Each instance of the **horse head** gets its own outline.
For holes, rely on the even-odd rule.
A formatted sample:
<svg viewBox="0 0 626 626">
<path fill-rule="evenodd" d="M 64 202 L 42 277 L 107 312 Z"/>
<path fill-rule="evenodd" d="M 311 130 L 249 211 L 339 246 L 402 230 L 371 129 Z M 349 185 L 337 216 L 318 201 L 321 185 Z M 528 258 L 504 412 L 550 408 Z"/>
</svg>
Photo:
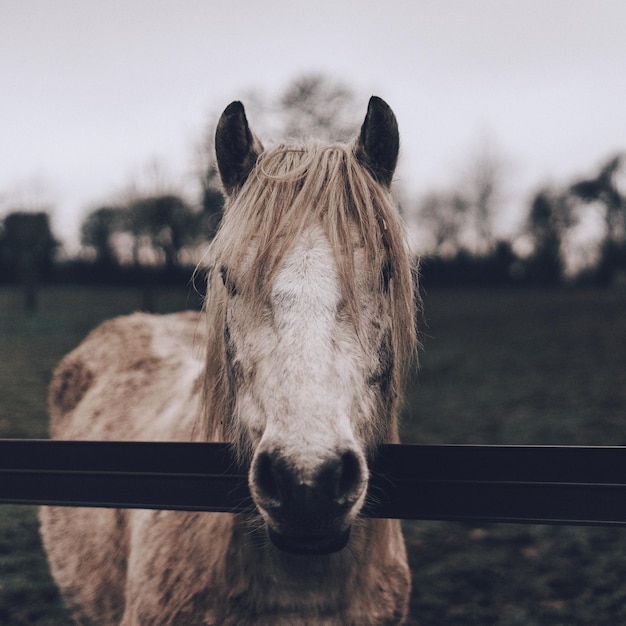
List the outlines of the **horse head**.
<svg viewBox="0 0 626 626">
<path fill-rule="evenodd" d="M 226 108 L 217 127 L 215 142 L 218 167 L 227 199 L 223 221 L 212 245 L 206 309 L 216 348 L 208 355 L 208 407 L 217 437 L 233 441 L 239 454 L 250 463 L 249 482 L 251 494 L 273 544 L 286 552 L 320 554 L 338 551 L 348 543 L 351 530 L 367 500 L 368 461 L 379 444 L 398 441 L 397 408 L 403 376 L 415 348 L 414 299 L 410 261 L 403 227 L 390 188 L 398 154 L 399 138 L 395 115 L 383 100 L 373 97 L 358 137 L 350 145 L 281 145 L 266 151 L 249 127 L 243 105 L 236 101 Z"/>
</svg>

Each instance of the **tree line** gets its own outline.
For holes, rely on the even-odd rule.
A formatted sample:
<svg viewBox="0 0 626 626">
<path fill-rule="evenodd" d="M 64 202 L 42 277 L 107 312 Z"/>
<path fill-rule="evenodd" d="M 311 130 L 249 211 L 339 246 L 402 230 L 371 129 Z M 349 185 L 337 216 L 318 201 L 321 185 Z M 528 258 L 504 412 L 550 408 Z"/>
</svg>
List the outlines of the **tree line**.
<svg viewBox="0 0 626 626">
<path fill-rule="evenodd" d="M 423 269 L 427 282 L 443 284 L 516 284 L 554 286 L 569 284 L 607 286 L 626 281 L 626 152 L 611 156 L 588 175 L 564 185 L 546 185 L 535 192 L 520 213 L 522 218 L 515 229 L 506 236 L 497 235 L 494 224 L 502 209 L 503 202 L 500 193 L 502 185 L 498 160 L 483 160 L 479 157 L 472 161 L 473 175 L 466 182 L 447 191 L 431 192 L 419 200 L 415 208 L 414 222 L 428 233 Z"/>
<path fill-rule="evenodd" d="M 569 282 L 608 285 L 624 279 L 626 272 L 626 153 L 613 155 L 585 177 L 562 186 L 547 186 L 537 191 L 530 199 L 516 230 L 504 236 L 497 234 L 496 223 L 504 205 L 505 162 L 494 150 L 482 149 L 470 159 L 464 177 L 445 190 L 433 191 L 418 199 L 401 204 L 410 227 L 424 235 L 418 253 L 423 257 L 421 275 L 426 286 L 447 285 L 559 285 Z M 218 227 L 223 205 L 213 153 L 211 128 L 205 135 L 200 162 L 200 196 L 194 203 L 173 191 L 136 191 L 90 210 L 80 225 L 81 253 L 74 258 L 60 261 L 58 252 L 63 248 L 51 229 L 49 215 L 46 211 L 9 210 L 0 222 L 0 283 L 20 283 L 24 286 L 27 309 L 36 307 L 36 287 L 42 280 L 102 284 L 143 284 L 148 294 L 151 284 L 186 281 Z M 359 120 L 360 104 L 350 87 L 317 75 L 298 78 L 277 99 L 252 98 L 250 112 L 264 136 L 313 136 L 344 141 L 356 132 L 353 120 Z"/>
</svg>

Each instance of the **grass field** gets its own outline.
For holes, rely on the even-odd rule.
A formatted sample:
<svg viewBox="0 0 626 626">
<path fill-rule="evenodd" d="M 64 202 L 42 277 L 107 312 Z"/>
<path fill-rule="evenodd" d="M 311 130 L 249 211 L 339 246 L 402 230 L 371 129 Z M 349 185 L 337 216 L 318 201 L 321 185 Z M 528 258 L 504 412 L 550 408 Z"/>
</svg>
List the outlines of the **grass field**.
<svg viewBox="0 0 626 626">
<path fill-rule="evenodd" d="M 425 443 L 550 444 L 616 445 L 626 443 L 626 292 L 446 292 L 426 294 L 420 376 L 409 384 L 403 427 L 405 441 Z M 413 573 L 412 623 L 426 625 L 612 625 L 626 623 L 626 529 L 502 525 L 482 526 L 433 522 L 407 522 L 405 527 Z M 56 289 L 42 292 L 40 313 L 29 318 L 21 315 L 19 293 L 0 289 L 0 437 L 41 437 L 46 435 L 46 389 L 53 365 L 101 320 L 136 309 L 142 298 L 133 290 Z M 36 511 L 31 507 L 1 506 L 0 511 L 0 625 L 61 625 L 69 622 L 48 571 L 38 538 Z M 162 312 L 177 310 L 197 301 L 195 296 L 183 290 L 163 292 L 158 301 Z"/>
</svg>

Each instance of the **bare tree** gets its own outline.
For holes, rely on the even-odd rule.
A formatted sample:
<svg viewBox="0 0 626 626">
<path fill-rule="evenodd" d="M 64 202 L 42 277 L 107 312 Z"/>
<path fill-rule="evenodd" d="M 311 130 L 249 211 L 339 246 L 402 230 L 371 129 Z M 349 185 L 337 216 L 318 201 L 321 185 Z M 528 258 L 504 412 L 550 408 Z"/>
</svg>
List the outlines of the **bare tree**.
<svg viewBox="0 0 626 626">
<path fill-rule="evenodd" d="M 577 182 L 570 187 L 571 194 L 586 203 L 600 202 L 604 211 L 605 237 L 601 247 L 599 273 L 600 278 L 606 282 L 612 282 L 615 271 L 626 264 L 626 197 L 624 192 L 626 176 L 626 154 L 618 154 L 606 162 L 595 177 Z"/>
<path fill-rule="evenodd" d="M 423 197 L 418 203 L 417 214 L 418 224 L 426 229 L 432 240 L 432 252 L 436 255 L 444 257 L 452 257 L 463 247 L 461 235 L 464 227 L 468 205 L 465 199 L 457 193 L 452 192 L 432 192 Z"/>
<path fill-rule="evenodd" d="M 504 204 L 505 177 L 507 169 L 507 160 L 489 143 L 484 142 L 469 155 L 456 183 L 444 190 L 429 192 L 418 204 L 417 212 L 418 219 L 428 231 L 434 243 L 435 254 L 451 257 L 460 252 L 481 256 L 486 256 L 494 253 L 498 243 L 496 223 Z"/>
<path fill-rule="evenodd" d="M 555 285 L 562 281 L 565 271 L 567 262 L 566 257 L 565 243 L 569 230 L 577 223 L 568 195 L 546 187 L 537 192 L 532 201 L 525 229 L 532 239 L 534 251 L 529 264 L 529 271 L 532 281 L 546 284 Z"/>
<path fill-rule="evenodd" d="M 506 178 L 508 163 L 506 158 L 499 150 L 492 141 L 483 138 L 467 159 L 458 187 L 458 192 L 463 198 L 467 206 L 465 213 L 467 220 L 465 225 L 467 234 L 473 239 L 473 253 L 488 254 L 494 251 L 497 242 L 496 225 L 497 219 L 504 207 Z"/>
<path fill-rule="evenodd" d="M 328 141 L 347 141 L 355 135 L 358 129 L 354 121 L 359 119 L 354 91 L 344 83 L 332 80 L 321 74 L 304 75 L 293 81 L 278 100 L 278 109 L 284 122 L 283 134 L 288 137 L 304 137 L 310 135 Z"/>
</svg>

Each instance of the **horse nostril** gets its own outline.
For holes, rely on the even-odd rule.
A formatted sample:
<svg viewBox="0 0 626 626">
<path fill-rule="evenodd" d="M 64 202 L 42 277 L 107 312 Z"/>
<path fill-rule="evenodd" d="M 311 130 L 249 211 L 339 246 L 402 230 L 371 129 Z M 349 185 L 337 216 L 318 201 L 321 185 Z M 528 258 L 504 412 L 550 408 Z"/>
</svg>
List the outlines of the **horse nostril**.
<svg viewBox="0 0 626 626">
<path fill-rule="evenodd" d="M 256 460 L 255 475 L 255 484 L 261 496 L 271 500 L 281 500 L 281 478 L 268 452 L 260 452 Z"/>
<path fill-rule="evenodd" d="M 346 452 L 342 457 L 342 470 L 339 482 L 339 495 L 344 497 L 353 494 L 361 485 L 363 477 L 360 460 L 354 452 Z"/>
<path fill-rule="evenodd" d="M 326 492 L 330 498 L 340 503 L 355 495 L 362 483 L 362 474 L 361 465 L 358 457 L 353 451 L 346 451 L 335 460 L 327 464 L 320 474 L 320 485 Z"/>
</svg>

